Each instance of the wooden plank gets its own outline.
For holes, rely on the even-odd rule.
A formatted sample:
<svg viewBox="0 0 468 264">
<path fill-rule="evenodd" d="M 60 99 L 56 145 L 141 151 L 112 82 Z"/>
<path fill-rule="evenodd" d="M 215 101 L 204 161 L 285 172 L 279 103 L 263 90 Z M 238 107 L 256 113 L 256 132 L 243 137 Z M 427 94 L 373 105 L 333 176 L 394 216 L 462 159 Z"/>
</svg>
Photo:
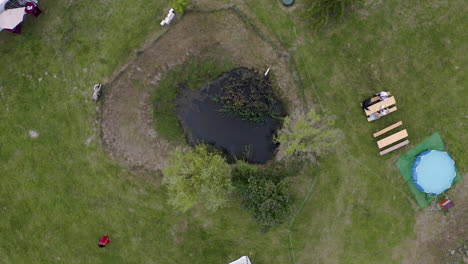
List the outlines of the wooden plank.
<svg viewBox="0 0 468 264">
<path fill-rule="evenodd" d="M 409 140 L 406 140 L 402 142 L 391 147 L 384 150 L 379 153 L 381 156 L 391 152 L 400 148 L 409 144 L 410 143 Z"/>
<path fill-rule="evenodd" d="M 382 109 L 382 105 L 384 109 L 385 108 L 386 108 L 395 104 L 396 104 L 396 101 L 394 97 L 392 96 L 393 97 L 389 97 L 386 101 L 382 101 L 372 105 L 368 107 L 369 109 L 370 110 L 365 110 L 366 115 L 368 116 Z"/>
<path fill-rule="evenodd" d="M 378 144 L 379 149 L 381 149 L 398 141 L 407 137 L 408 137 L 408 134 L 406 129 L 404 129 L 381 140 L 377 141 L 377 146 Z"/>
<path fill-rule="evenodd" d="M 371 98 L 371 103 L 378 102 L 380 100 L 380 96 L 376 96 Z"/>
<path fill-rule="evenodd" d="M 393 124 L 373 134 L 373 137 L 377 137 L 398 127 L 402 125 L 404 123 L 401 121 L 398 122 Z"/>
<path fill-rule="evenodd" d="M 397 107 L 395 106 L 391 108 L 390 107 L 389 111 L 387 115 L 391 113 L 396 111 L 397 109 Z M 374 120 L 369 117 L 367 118 L 368 122 L 369 122 L 373 121 L 378 120 L 378 119 L 374 119 Z M 380 118 L 384 117 L 383 116 L 379 118 L 380 120 Z"/>
<path fill-rule="evenodd" d="M 380 96 L 374 96 L 376 97 L 372 97 L 370 103 L 373 104 L 376 102 L 378 102 L 380 100 Z M 361 101 L 360 106 L 362 107 L 363 106 Z"/>
</svg>

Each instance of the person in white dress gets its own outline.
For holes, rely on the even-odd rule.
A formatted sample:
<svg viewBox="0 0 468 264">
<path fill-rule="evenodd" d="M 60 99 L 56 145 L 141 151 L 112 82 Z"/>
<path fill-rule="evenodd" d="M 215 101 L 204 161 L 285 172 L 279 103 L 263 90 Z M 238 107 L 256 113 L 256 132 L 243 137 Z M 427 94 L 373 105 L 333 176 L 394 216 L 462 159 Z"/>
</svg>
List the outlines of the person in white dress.
<svg viewBox="0 0 468 264">
<path fill-rule="evenodd" d="M 390 96 L 390 92 L 381 91 L 380 93 L 375 94 L 375 96 L 379 96 L 381 100 L 382 101 L 386 101 Z"/>
</svg>

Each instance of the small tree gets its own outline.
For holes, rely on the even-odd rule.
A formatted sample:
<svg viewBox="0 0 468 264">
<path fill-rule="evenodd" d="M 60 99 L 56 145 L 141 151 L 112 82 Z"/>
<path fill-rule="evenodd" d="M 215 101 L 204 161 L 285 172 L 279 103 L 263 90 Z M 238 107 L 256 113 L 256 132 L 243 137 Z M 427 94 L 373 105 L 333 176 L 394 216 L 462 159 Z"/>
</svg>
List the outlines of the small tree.
<svg viewBox="0 0 468 264">
<path fill-rule="evenodd" d="M 188 5 L 190 4 L 191 0 L 173 0 L 172 7 L 173 5 L 174 10 L 182 14 L 184 14 Z"/>
<path fill-rule="evenodd" d="M 205 145 L 200 145 L 193 149 L 185 152 L 181 150 L 175 151 L 172 156 L 170 166 L 163 170 L 164 176 L 163 183 L 167 186 L 169 195 L 169 204 L 184 212 L 192 208 L 198 203 L 202 203 L 205 207 L 211 211 L 215 211 L 226 204 L 226 196 L 232 190 L 230 177 L 231 169 L 223 157 L 216 153 L 209 152 Z"/>
<path fill-rule="evenodd" d="M 311 110 L 307 113 L 301 112 L 297 112 L 292 115 L 285 118 L 282 128 L 274 139 L 281 144 L 280 145 L 279 158 L 282 158 L 281 154 L 285 157 L 292 157 L 302 159 L 309 159 L 315 161 L 316 158 L 324 155 L 331 150 L 334 145 L 339 141 L 340 137 L 339 130 L 332 128 L 334 122 L 329 119 L 320 117 L 314 110 Z"/>
<path fill-rule="evenodd" d="M 260 226 L 262 231 L 266 231 L 273 226 L 280 224 L 285 221 L 289 214 L 293 201 L 293 197 L 289 187 L 288 173 L 286 169 L 275 166 L 268 168 L 262 168 L 243 162 L 238 162 L 237 166 L 233 170 L 233 184 L 238 192 L 242 197 L 242 206 L 248 210 L 252 210 L 255 219 Z"/>
</svg>

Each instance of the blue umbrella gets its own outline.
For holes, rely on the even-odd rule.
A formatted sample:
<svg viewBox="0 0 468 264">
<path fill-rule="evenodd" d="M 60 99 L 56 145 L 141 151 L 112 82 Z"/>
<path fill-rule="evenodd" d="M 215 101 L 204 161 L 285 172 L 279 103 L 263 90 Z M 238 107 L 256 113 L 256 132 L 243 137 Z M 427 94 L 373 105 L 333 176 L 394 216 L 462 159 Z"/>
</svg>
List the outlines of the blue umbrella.
<svg viewBox="0 0 468 264">
<path fill-rule="evenodd" d="M 451 187 L 451 186 L 456 175 L 456 170 L 454 161 L 447 152 L 434 150 L 428 150 L 419 155 L 414 163 L 412 171 L 412 175 L 415 185 L 423 192 L 433 194 L 439 194 Z"/>
</svg>

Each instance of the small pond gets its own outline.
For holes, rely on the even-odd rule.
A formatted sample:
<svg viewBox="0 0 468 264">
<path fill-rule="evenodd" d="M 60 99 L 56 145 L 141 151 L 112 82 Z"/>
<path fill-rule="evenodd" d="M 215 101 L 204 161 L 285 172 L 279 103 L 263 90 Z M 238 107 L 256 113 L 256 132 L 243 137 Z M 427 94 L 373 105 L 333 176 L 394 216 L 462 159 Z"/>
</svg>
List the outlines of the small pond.
<svg viewBox="0 0 468 264">
<path fill-rule="evenodd" d="M 253 163 L 265 163 L 273 158 L 276 151 L 277 145 L 273 141 L 273 136 L 281 124 L 280 119 L 268 115 L 260 122 L 251 121 L 243 119 L 235 115 L 223 112 L 223 104 L 216 99 L 224 92 L 223 87 L 235 78 L 242 78 L 243 74 L 260 74 L 246 68 L 238 68 L 222 75 L 217 79 L 205 85 L 198 91 L 187 89 L 183 90 L 176 100 L 176 109 L 183 128 L 190 144 L 194 144 L 205 143 L 213 146 L 226 154 L 231 161 L 238 159 L 244 159 Z M 275 96 L 274 100 L 262 100 L 272 102 L 270 107 L 274 108 L 275 116 L 283 116 L 283 108 L 279 100 L 278 101 Z M 251 96 L 249 91 L 243 95 Z M 269 93 L 274 96 L 273 90 Z M 262 79 L 267 81 L 270 84 L 269 79 Z M 268 89 L 272 89 L 268 84 Z M 250 90 L 247 86 L 245 89 Z"/>
</svg>

